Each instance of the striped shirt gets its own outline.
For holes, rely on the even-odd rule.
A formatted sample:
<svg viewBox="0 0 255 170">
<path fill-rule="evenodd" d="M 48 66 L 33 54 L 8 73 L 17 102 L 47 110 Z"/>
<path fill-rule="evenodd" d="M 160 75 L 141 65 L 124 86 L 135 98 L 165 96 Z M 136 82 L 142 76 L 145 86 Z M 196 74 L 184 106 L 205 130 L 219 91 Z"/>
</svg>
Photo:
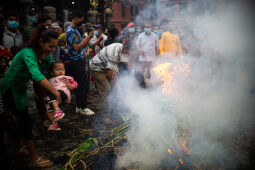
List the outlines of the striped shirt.
<svg viewBox="0 0 255 170">
<path fill-rule="evenodd" d="M 118 72 L 118 66 L 119 58 L 121 54 L 123 46 L 123 44 L 119 43 L 114 43 L 112 44 L 107 46 L 102 49 L 96 56 L 91 59 L 89 67 L 92 71 L 97 71 L 102 72 L 108 70 L 114 70 Z"/>
<path fill-rule="evenodd" d="M 75 50 L 73 47 L 74 42 L 75 43 L 79 44 L 82 40 L 81 34 L 79 32 L 77 28 L 70 25 L 67 30 L 66 35 L 67 43 L 68 53 L 69 51 L 68 55 L 70 59 L 70 60 L 75 61 L 76 61 L 84 57 L 85 54 L 84 49 L 85 48 L 80 48 L 79 50 Z"/>
</svg>

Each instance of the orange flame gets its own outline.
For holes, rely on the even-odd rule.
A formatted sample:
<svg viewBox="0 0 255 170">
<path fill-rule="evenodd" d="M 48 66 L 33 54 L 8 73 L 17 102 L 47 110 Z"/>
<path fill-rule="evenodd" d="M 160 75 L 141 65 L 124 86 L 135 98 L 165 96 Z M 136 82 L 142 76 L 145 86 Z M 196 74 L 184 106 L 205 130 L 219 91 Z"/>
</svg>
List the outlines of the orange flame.
<svg viewBox="0 0 255 170">
<path fill-rule="evenodd" d="M 187 146 L 188 144 L 188 142 L 185 138 L 186 134 L 184 132 L 182 135 L 182 141 L 183 139 L 181 146 L 183 150 L 183 151 L 186 155 L 190 155 L 189 147 Z"/>
<path fill-rule="evenodd" d="M 180 157 L 179 160 L 179 161 L 183 166 L 183 161 Z"/>
<path fill-rule="evenodd" d="M 178 73 L 190 73 L 191 71 L 191 69 L 189 65 L 183 63 L 177 66 L 175 66 L 171 63 L 162 63 L 153 68 L 153 71 L 158 75 L 161 80 L 161 81 L 163 84 L 163 88 L 162 90 L 164 94 L 170 94 L 173 92 L 175 85 L 175 74 Z"/>
<path fill-rule="evenodd" d="M 153 69 L 153 70 L 160 78 L 163 84 L 163 88 L 162 90 L 164 94 L 171 94 L 172 90 L 173 87 L 172 87 L 174 79 L 173 80 L 173 75 L 176 69 L 176 67 L 173 67 L 173 70 L 169 70 L 170 67 L 172 67 L 172 64 L 170 63 L 162 63 L 164 64 L 160 64 L 154 68 Z"/>
<path fill-rule="evenodd" d="M 172 155 L 173 153 L 170 148 L 169 150 L 168 148 L 168 153 Z"/>
</svg>

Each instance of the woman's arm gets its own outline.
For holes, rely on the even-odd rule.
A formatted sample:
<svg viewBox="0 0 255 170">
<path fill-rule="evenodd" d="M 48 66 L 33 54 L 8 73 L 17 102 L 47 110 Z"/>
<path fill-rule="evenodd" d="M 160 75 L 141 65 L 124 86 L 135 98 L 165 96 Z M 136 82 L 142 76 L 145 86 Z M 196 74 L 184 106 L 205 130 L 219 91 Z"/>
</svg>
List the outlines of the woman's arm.
<svg viewBox="0 0 255 170">
<path fill-rule="evenodd" d="M 55 95 L 59 103 L 62 103 L 61 96 L 60 98 L 60 93 L 52 86 L 46 78 L 43 79 L 38 82 L 38 84 L 54 95 Z"/>
</svg>

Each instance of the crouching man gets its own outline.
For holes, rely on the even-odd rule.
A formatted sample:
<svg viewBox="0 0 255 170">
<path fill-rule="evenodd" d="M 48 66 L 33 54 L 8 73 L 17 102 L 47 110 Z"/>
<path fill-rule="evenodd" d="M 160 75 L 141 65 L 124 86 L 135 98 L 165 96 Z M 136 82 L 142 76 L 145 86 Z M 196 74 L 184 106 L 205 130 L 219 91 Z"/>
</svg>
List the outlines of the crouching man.
<svg viewBox="0 0 255 170">
<path fill-rule="evenodd" d="M 89 65 L 92 77 L 93 77 L 100 96 L 100 105 L 101 103 L 100 109 L 106 113 L 110 113 L 111 109 L 109 101 L 107 98 L 110 96 L 111 90 L 111 84 L 113 83 L 114 87 L 118 90 L 119 94 L 121 94 L 119 85 L 118 84 L 118 75 L 117 77 L 118 71 L 118 65 L 120 61 L 120 56 L 122 52 L 123 44 L 119 43 L 114 43 L 110 45 L 105 47 L 91 60 L 90 65 Z"/>
</svg>

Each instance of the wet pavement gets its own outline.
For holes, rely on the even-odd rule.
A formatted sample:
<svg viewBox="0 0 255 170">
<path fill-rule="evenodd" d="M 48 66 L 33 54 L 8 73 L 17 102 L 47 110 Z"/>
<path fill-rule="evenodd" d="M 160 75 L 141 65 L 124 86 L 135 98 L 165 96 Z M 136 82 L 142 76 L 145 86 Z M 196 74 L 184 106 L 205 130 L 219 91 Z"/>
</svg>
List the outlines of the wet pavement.
<svg viewBox="0 0 255 170">
<path fill-rule="evenodd" d="M 75 113 L 75 103 L 65 104 L 62 108 L 66 116 L 58 122 L 62 131 L 50 131 L 45 127 L 37 114 L 37 110 L 35 104 L 33 100 L 33 91 L 32 84 L 30 84 L 28 92 L 29 100 L 29 111 L 34 120 L 33 132 L 37 151 L 39 155 L 54 162 L 54 166 L 43 169 L 51 170 L 55 169 L 62 168 L 69 159 L 64 152 L 70 151 L 76 148 L 84 141 L 90 137 L 96 138 L 105 136 L 111 129 L 119 125 L 123 122 L 119 114 L 115 113 L 110 114 L 105 114 L 99 111 L 98 99 L 98 95 L 93 91 L 91 102 L 88 107 L 95 111 L 95 115 L 91 116 L 86 116 L 79 113 Z M 12 169 L 28 169 L 29 160 L 27 154 L 20 154 L 15 160 L 12 164 Z"/>
</svg>

